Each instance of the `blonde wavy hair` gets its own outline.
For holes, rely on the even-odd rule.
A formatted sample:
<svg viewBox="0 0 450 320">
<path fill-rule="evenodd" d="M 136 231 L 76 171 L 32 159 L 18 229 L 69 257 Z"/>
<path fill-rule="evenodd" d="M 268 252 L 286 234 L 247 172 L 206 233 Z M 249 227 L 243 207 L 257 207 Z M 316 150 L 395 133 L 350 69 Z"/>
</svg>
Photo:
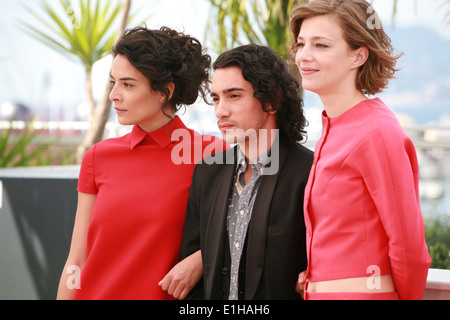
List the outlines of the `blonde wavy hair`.
<svg viewBox="0 0 450 320">
<path fill-rule="evenodd" d="M 397 52 L 391 44 L 391 40 L 382 27 L 381 21 L 371 4 L 363 0 L 314 0 L 309 3 L 302 4 L 294 8 L 291 14 L 291 27 L 294 37 L 294 43 L 292 47 L 292 51 L 296 51 L 297 38 L 304 20 L 317 16 L 324 15 L 331 15 L 335 17 L 344 32 L 344 38 L 351 48 L 355 50 L 361 47 L 367 48 L 369 52 L 369 56 L 366 62 L 359 68 L 356 83 L 357 89 L 366 94 L 373 95 L 380 92 L 387 87 L 389 80 L 395 78 L 394 75 L 398 70 L 395 65 L 402 54 Z"/>
</svg>

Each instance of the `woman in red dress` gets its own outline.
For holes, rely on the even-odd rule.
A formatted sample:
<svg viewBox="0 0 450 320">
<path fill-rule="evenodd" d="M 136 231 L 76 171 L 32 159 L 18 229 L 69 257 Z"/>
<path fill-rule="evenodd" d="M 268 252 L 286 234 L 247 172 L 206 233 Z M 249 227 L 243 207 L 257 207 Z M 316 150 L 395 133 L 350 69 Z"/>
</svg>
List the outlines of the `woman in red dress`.
<svg viewBox="0 0 450 320">
<path fill-rule="evenodd" d="M 205 148 L 213 152 L 221 151 L 224 147 L 223 141 L 210 136 L 205 137 L 186 127 L 176 114 L 182 105 L 194 104 L 200 93 L 204 99 L 209 76 L 210 58 L 196 39 L 164 27 L 159 30 L 136 28 L 126 33 L 115 46 L 111 74 L 112 89 L 110 96 L 121 125 L 133 125 L 132 131 L 124 136 L 101 141 L 88 150 L 83 159 L 78 182 L 78 204 L 70 251 L 61 278 L 58 293 L 58 299 L 168 299 L 173 298 L 157 284 L 178 261 L 188 195 L 193 170 L 199 155 L 206 156 L 203 152 Z M 171 138 L 174 132 L 183 137 L 181 141 Z M 186 154 L 181 155 L 180 150 L 192 155 L 190 161 L 186 161 Z"/>
</svg>

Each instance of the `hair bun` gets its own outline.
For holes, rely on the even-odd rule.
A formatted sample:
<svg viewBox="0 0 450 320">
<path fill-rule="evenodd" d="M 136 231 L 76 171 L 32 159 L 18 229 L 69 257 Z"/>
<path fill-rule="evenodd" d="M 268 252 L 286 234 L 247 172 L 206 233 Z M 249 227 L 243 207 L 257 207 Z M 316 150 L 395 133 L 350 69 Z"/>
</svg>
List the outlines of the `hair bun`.
<svg viewBox="0 0 450 320">
<path fill-rule="evenodd" d="M 206 95 L 208 87 L 211 58 L 204 50 L 200 42 L 195 38 L 167 27 L 162 27 L 158 30 L 151 30 L 144 27 L 138 27 L 126 32 L 118 42 L 113 50 L 114 55 L 121 54 L 126 56 L 132 65 L 145 75 L 149 79 L 152 89 L 162 92 L 168 97 L 169 92 L 165 85 L 173 81 L 175 89 L 170 100 L 166 103 L 171 106 L 174 112 L 178 111 L 181 105 L 189 105 L 195 102 L 200 94 L 206 102 Z"/>
</svg>

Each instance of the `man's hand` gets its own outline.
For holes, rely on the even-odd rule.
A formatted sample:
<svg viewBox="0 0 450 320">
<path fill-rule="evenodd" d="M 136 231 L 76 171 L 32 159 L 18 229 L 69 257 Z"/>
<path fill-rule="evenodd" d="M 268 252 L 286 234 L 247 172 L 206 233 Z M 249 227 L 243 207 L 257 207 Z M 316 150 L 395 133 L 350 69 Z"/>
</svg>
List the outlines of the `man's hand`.
<svg viewBox="0 0 450 320">
<path fill-rule="evenodd" d="M 190 291 L 197 283 L 201 279 L 203 270 L 201 252 L 199 249 L 198 251 L 185 258 L 173 267 L 158 284 L 162 289 L 175 298 L 181 300 L 185 298 Z"/>
<path fill-rule="evenodd" d="M 304 271 L 300 273 L 298 279 L 296 286 L 296 292 L 299 293 L 304 299 L 304 287 L 306 280 L 306 271 Z"/>
</svg>

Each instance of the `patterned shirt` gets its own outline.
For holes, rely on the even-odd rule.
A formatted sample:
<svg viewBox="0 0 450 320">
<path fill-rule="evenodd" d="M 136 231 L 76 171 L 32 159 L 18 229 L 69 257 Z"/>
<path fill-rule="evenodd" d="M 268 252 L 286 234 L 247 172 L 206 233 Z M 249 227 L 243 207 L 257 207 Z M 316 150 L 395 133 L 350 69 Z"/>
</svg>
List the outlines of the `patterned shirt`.
<svg viewBox="0 0 450 320">
<path fill-rule="evenodd" d="M 268 161 L 267 153 L 263 155 L 250 164 L 253 171 L 252 177 L 246 185 L 244 181 L 244 173 L 247 168 L 247 164 L 245 156 L 238 147 L 236 172 L 234 178 L 235 182 L 230 200 L 227 219 L 227 230 L 229 239 L 231 263 L 229 300 L 238 300 L 238 282 L 239 266 L 247 232 L 248 226 L 250 221 L 255 200 L 260 183 L 263 168 Z"/>
</svg>

